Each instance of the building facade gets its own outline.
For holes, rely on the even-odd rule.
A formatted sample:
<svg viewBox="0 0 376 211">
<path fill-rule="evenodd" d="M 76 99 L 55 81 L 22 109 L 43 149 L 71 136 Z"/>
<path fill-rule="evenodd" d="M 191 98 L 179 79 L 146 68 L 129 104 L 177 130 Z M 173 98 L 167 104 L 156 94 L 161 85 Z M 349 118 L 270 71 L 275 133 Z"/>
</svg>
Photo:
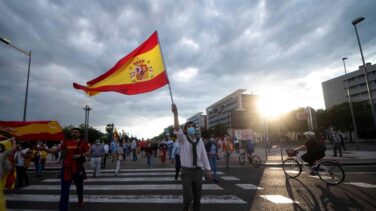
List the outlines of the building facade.
<svg viewBox="0 0 376 211">
<path fill-rule="evenodd" d="M 239 89 L 229 95 L 218 101 L 206 108 L 207 119 L 208 123 L 208 128 L 214 127 L 219 124 L 224 125 L 228 128 L 232 128 L 235 123 L 234 121 L 242 121 L 233 116 L 242 116 L 240 115 L 235 115 L 235 113 L 243 112 L 252 113 L 258 111 L 258 96 L 251 94 L 242 94 L 247 90 Z"/>
<path fill-rule="evenodd" d="M 205 114 L 202 113 L 204 112 L 200 112 L 192 116 L 187 119 L 187 122 L 190 121 L 194 123 L 196 127 L 196 135 L 200 136 L 201 138 L 201 134 L 202 130 L 206 130 L 207 128 L 207 119 Z"/>
<path fill-rule="evenodd" d="M 334 105 L 341 104 L 348 101 L 347 89 L 346 84 L 346 75 L 342 75 L 324 82 L 322 82 L 322 86 L 325 104 L 325 107 L 328 109 Z M 351 72 L 347 74 L 349 89 L 350 97 L 353 102 L 357 102 L 369 100 L 367 88 L 364 73 L 364 68 L 362 64 L 358 70 Z M 375 102 L 376 94 L 376 64 L 372 65 L 371 63 L 367 63 L 366 66 L 367 74 L 373 102 Z"/>
</svg>

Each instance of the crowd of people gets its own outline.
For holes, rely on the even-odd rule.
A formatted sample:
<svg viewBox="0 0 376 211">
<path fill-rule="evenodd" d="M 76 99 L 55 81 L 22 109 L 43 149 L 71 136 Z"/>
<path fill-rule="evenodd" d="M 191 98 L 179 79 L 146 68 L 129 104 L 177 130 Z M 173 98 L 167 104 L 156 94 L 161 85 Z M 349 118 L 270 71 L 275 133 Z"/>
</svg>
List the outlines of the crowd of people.
<svg viewBox="0 0 376 211">
<path fill-rule="evenodd" d="M 62 165 L 60 177 L 61 181 L 61 192 L 59 210 L 68 210 L 70 186 L 73 180 L 76 187 L 79 207 L 83 207 L 83 191 L 84 181 L 87 177 L 84 162 L 89 159 L 93 171 L 93 177 L 101 177 L 101 169 L 106 168 L 106 163 L 111 162 L 115 163 L 115 176 L 121 171 L 122 163 L 127 160 L 134 162 L 138 160 L 137 165 L 145 161 L 145 165 L 151 168 L 156 165 L 164 166 L 169 162 L 175 164 L 175 174 L 174 179 L 178 180 L 180 174 L 183 187 L 183 210 L 188 210 L 191 205 L 195 211 L 200 209 L 200 204 L 202 181 L 203 175 L 208 180 L 218 183 L 219 179 L 217 175 L 217 160 L 225 159 L 226 167 L 229 167 L 229 158 L 235 147 L 233 141 L 229 136 L 221 137 L 197 137 L 195 126 L 192 122 L 187 122 L 181 129 L 177 117 L 177 108 L 173 103 L 172 108 L 174 116 L 174 136 L 163 140 L 127 139 L 123 137 L 115 137 L 110 143 L 106 143 L 102 140 L 97 140 L 91 144 L 81 138 L 80 128 L 71 129 L 71 139 L 63 141 L 50 147 L 43 143 L 27 144 L 16 144 L 15 138 L 12 138 L 12 144 L 8 150 L 0 143 L 0 162 L 4 164 L 9 158 L 14 164 L 17 177 L 16 187 L 23 187 L 29 185 L 29 178 L 26 172 L 32 162 L 34 164 L 36 178 L 42 175 L 49 152 L 51 155 L 51 159 Z M 308 150 L 301 158 L 312 166 L 316 160 L 324 157 L 325 148 L 316 140 L 312 134 L 306 135 L 308 140 L 306 144 L 294 149 L 293 151 Z M 342 156 L 343 138 L 336 130 L 333 134 L 334 151 L 332 156 L 336 156 L 339 149 L 339 156 Z M 254 150 L 253 140 L 248 140 L 246 144 L 247 153 L 251 154 Z M 0 164 L 0 177 L 4 177 L 4 172 L 11 168 Z M 5 205 L 5 201 L 0 199 L 0 208 Z M 0 189 L 5 185 L 1 183 Z"/>
</svg>

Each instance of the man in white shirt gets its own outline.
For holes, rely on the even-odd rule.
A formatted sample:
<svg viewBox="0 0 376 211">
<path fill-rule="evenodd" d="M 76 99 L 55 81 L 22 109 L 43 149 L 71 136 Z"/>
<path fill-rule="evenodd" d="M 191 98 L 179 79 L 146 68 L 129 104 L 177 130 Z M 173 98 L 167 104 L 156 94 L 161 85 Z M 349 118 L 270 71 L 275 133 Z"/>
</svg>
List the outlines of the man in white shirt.
<svg viewBox="0 0 376 211">
<path fill-rule="evenodd" d="M 203 141 L 195 136 L 195 130 L 193 122 L 187 122 L 184 126 L 183 130 L 179 127 L 178 114 L 177 108 L 175 104 L 172 104 L 172 111 L 174 115 L 174 133 L 177 137 L 176 141 L 180 144 L 180 157 L 182 169 L 183 198 L 183 210 L 188 211 L 190 206 L 193 200 L 193 211 L 200 211 L 200 204 L 202 188 L 202 184 L 203 170 L 206 170 L 207 177 L 210 178 L 211 176 L 211 170 L 205 148 Z"/>
</svg>

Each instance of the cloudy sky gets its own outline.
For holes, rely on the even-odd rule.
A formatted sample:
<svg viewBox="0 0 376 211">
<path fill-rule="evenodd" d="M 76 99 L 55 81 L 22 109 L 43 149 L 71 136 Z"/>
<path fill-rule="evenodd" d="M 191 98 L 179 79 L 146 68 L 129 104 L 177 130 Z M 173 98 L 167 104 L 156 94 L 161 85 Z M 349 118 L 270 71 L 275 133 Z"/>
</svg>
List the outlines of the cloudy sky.
<svg viewBox="0 0 376 211">
<path fill-rule="evenodd" d="M 133 135 L 148 138 L 160 134 L 164 127 L 172 124 L 171 102 L 167 86 L 146 94 L 130 96 L 113 93 L 103 93 L 94 97 L 88 97 L 83 92 L 72 88 L 72 82 L 83 84 L 107 71 L 121 58 L 131 51 L 157 30 L 171 84 L 172 93 L 182 121 L 238 89 L 246 89 L 248 93 L 256 94 L 285 109 L 310 106 L 316 109 L 324 108 L 321 82 L 343 74 L 342 57 L 347 57 L 348 70 L 352 71 L 362 64 L 354 30 L 351 21 L 360 16 L 367 18 L 358 27 L 366 61 L 376 64 L 376 0 L 307 1 L 303 0 L 289 1 L 272 0 L 268 1 L 229 0 L 225 1 L 175 1 L 171 0 L 151 1 L 96 1 L 90 0 L 60 1 L 35 0 L 31 1 L 5 0 L 0 2 L 0 36 L 5 37 L 18 47 L 32 51 L 32 57 L 27 120 L 58 120 L 63 126 L 71 124 L 77 125 L 84 121 L 84 105 L 89 104 L 93 109 L 90 114 L 90 126 L 102 129 L 108 123 L 113 122 L 119 130 L 123 129 Z M 0 120 L 22 120 L 27 71 L 28 57 L 0 42 Z"/>
</svg>

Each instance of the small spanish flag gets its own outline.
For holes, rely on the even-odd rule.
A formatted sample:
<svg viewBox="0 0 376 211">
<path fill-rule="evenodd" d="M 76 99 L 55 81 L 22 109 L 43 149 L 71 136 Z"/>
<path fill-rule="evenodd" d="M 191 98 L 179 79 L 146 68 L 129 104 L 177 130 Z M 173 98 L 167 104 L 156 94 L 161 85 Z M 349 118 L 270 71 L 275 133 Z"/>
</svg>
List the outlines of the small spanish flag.
<svg viewBox="0 0 376 211">
<path fill-rule="evenodd" d="M 115 64 L 112 68 L 102 75 L 88 82 L 86 87 L 75 83 L 72 84 L 75 89 L 80 89 L 86 92 L 89 96 L 93 96 L 102 92 L 112 91 L 128 95 L 134 95 L 152 91 L 168 84 L 168 80 L 158 39 L 157 31 L 155 31 L 147 40 L 138 47 Z"/>
<path fill-rule="evenodd" d="M 0 121 L 0 127 L 6 129 L 10 135 L 15 137 L 20 140 L 47 140 L 56 141 L 63 140 L 64 136 L 62 128 L 57 121 L 24 121 L 26 122 L 18 121 Z"/>
</svg>

